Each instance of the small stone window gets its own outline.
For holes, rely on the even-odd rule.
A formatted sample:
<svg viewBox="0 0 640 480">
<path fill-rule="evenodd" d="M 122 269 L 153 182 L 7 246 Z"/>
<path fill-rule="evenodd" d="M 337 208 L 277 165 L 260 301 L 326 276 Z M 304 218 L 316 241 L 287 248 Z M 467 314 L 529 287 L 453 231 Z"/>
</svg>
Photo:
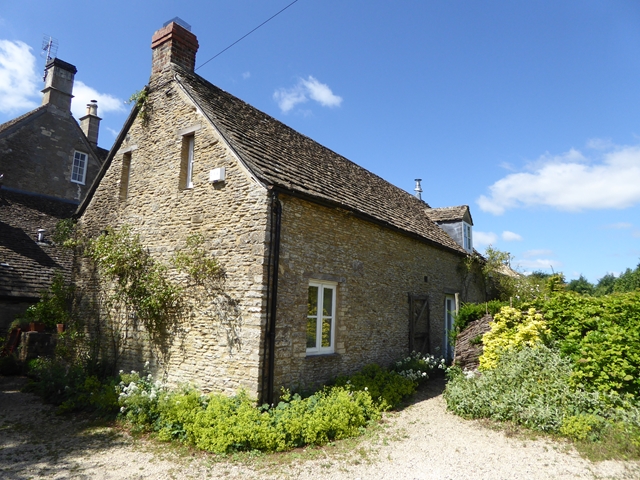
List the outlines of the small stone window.
<svg viewBox="0 0 640 480">
<path fill-rule="evenodd" d="M 325 354 L 334 353 L 335 349 L 336 291 L 338 285 L 334 282 L 310 280 L 308 290 L 308 309 L 306 335 L 306 355 Z"/>
<path fill-rule="evenodd" d="M 194 134 L 182 136 L 182 152 L 181 157 L 180 180 L 180 189 L 189 189 L 193 188 L 193 177 L 194 155 L 194 150 L 195 138 Z"/>
<path fill-rule="evenodd" d="M 130 175 L 131 161 L 132 152 L 126 152 L 123 156 L 122 165 L 119 197 L 120 201 L 126 201 L 128 194 Z"/>
<path fill-rule="evenodd" d="M 72 182 L 84 185 L 86 177 L 87 157 L 88 157 L 86 153 L 75 151 L 74 153 L 72 169 L 71 178 Z"/>
</svg>

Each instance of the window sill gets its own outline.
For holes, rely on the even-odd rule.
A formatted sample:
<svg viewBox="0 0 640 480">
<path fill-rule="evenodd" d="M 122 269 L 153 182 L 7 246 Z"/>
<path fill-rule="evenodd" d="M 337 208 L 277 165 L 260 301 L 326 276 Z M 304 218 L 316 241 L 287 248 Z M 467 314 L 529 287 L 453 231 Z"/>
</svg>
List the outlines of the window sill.
<svg viewBox="0 0 640 480">
<path fill-rule="evenodd" d="M 337 358 L 341 356 L 338 353 L 334 352 L 328 353 L 318 352 L 315 352 L 311 353 L 306 353 L 305 359 L 321 358 Z"/>
</svg>

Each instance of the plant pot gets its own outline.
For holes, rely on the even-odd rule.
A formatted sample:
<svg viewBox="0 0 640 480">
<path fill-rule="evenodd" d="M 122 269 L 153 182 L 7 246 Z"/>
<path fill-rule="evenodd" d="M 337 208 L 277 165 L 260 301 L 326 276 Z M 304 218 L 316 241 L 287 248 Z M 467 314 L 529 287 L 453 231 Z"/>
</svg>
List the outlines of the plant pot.
<svg viewBox="0 0 640 480">
<path fill-rule="evenodd" d="M 45 328 L 45 324 L 44 323 L 36 322 L 31 322 L 30 325 L 30 331 L 35 332 L 44 332 Z"/>
<path fill-rule="evenodd" d="M 65 324 L 61 323 L 57 324 L 57 333 L 60 334 L 64 332 L 65 330 Z"/>
</svg>

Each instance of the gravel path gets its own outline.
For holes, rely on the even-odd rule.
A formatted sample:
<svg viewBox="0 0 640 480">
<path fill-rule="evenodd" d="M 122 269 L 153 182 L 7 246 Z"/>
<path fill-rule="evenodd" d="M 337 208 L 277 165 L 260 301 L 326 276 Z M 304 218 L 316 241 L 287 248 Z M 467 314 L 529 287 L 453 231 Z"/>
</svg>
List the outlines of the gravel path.
<svg viewBox="0 0 640 480">
<path fill-rule="evenodd" d="M 436 380 L 419 393 L 414 403 L 400 412 L 388 415 L 382 425 L 364 438 L 345 441 L 324 448 L 308 449 L 276 455 L 241 455 L 236 458 L 222 458 L 181 447 L 177 448 L 140 438 L 136 439 L 116 429 L 98 425 L 82 417 L 60 417 L 55 415 L 52 408 L 41 403 L 37 397 L 18 392 L 25 379 L 0 376 L 0 478 L 9 480 L 34 478 L 115 479 L 215 478 L 232 479 L 456 479 L 640 479 L 640 462 L 603 462 L 595 464 L 580 458 L 575 451 L 565 445 L 547 440 L 524 439 L 522 435 L 509 436 L 508 432 L 492 430 L 477 422 L 463 420 L 447 412 L 441 395 L 442 382 Z"/>
</svg>

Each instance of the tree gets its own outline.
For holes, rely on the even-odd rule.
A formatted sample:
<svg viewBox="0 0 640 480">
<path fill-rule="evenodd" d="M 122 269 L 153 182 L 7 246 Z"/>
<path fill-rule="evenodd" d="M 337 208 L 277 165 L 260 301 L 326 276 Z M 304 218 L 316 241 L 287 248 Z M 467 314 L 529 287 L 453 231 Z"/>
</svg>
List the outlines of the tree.
<svg viewBox="0 0 640 480">
<path fill-rule="evenodd" d="M 583 295 L 593 295 L 595 292 L 595 286 L 588 281 L 582 274 L 578 279 L 571 280 L 567 285 L 566 290 L 576 292 Z"/>
<path fill-rule="evenodd" d="M 616 279 L 614 286 L 614 292 L 629 292 L 634 291 L 640 287 L 640 263 L 634 271 L 628 268 Z"/>
<path fill-rule="evenodd" d="M 616 283 L 616 279 L 615 275 L 609 273 L 599 279 L 596 285 L 594 294 L 597 296 L 602 296 L 607 295 L 613 293 L 615 284 Z"/>
</svg>

